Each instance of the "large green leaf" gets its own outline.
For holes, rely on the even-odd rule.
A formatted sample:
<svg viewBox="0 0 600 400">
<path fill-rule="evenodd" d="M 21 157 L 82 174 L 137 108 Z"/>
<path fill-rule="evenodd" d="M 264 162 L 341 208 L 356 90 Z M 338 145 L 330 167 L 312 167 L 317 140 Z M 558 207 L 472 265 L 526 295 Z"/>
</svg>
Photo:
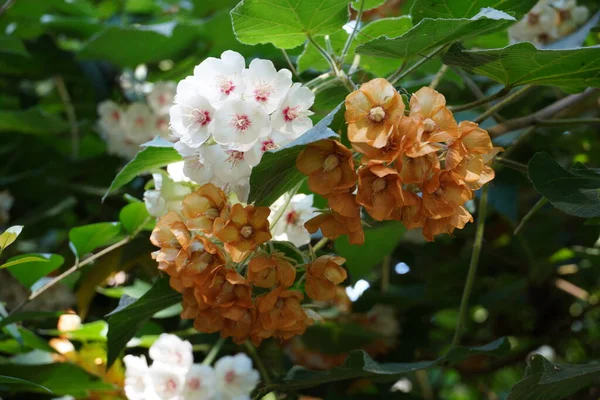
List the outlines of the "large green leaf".
<svg viewBox="0 0 600 400">
<path fill-rule="evenodd" d="M 78 366 L 70 363 L 53 363 L 55 364 L 35 365 L 27 365 L 5 364 L 0 364 L 0 375 L 9 376 L 13 378 L 23 379 L 29 382 L 18 389 L 31 392 L 46 392 L 49 390 L 56 395 L 70 395 L 79 398 L 89 398 L 90 391 L 114 390 L 113 386 L 103 382 L 99 379 L 90 375 Z M 11 389 L 16 389 L 16 385 L 11 385 Z M 32 383 L 36 384 L 41 386 L 33 386 Z"/>
<path fill-rule="evenodd" d="M 386 2 L 386 0 L 352 0 L 351 3 L 352 8 L 356 10 L 360 10 L 361 6 L 361 3 L 364 3 L 362 7 L 363 11 L 374 9 L 380 6 Z"/>
<path fill-rule="evenodd" d="M 19 55 L 24 57 L 28 57 L 30 56 L 26 49 L 21 40 L 15 37 L 9 36 L 0 36 L 0 54 L 12 54 Z"/>
<path fill-rule="evenodd" d="M 68 123 L 60 118 L 46 112 L 37 108 L 32 108 L 25 110 L 0 110 L 0 132 L 26 133 L 31 134 L 57 134 L 67 132 L 69 128 Z"/>
<path fill-rule="evenodd" d="M 149 319 L 157 312 L 167 308 L 181 301 L 181 294 L 175 291 L 170 287 L 168 277 L 161 277 L 154 284 L 150 290 L 137 300 L 130 297 L 124 296 L 121 301 L 118 307 L 108 315 L 108 351 L 107 358 L 109 367 L 115 361 L 128 342 L 136 333 L 148 319 Z"/>
<path fill-rule="evenodd" d="M 501 49 L 464 51 L 459 45 L 453 45 L 443 57 L 444 63 L 457 66 L 472 74 L 484 75 L 507 86 L 515 86 L 529 84 L 552 86 L 557 86 L 568 92 L 577 92 L 582 91 L 589 87 L 600 87 L 600 46 L 596 46 L 565 50 L 539 50 L 530 43 L 524 42 L 505 47 Z"/>
<path fill-rule="evenodd" d="M 373 228 L 364 229 L 365 237 L 365 241 L 363 245 L 359 246 L 350 244 L 346 235 L 335 240 L 334 246 L 336 253 L 346 259 L 346 267 L 350 273 L 353 282 L 365 277 L 369 274 L 371 270 L 382 262 L 385 256 L 390 254 L 394 249 L 404 234 L 405 229 L 402 223 L 393 221 L 381 224 Z"/>
<path fill-rule="evenodd" d="M 127 205 L 120 211 L 119 218 L 126 231 L 131 234 L 142 229 L 149 230 L 153 230 L 153 225 L 150 221 L 150 217 L 147 210 L 145 203 L 140 202 L 136 202 Z"/>
<path fill-rule="evenodd" d="M 296 160 L 299 154 L 307 144 L 323 139 L 337 136 L 337 134 L 328 127 L 341 107 L 341 103 L 331 112 L 311 129 L 288 145 L 276 150 L 266 152 L 261 161 L 257 166 L 253 168 L 250 180 L 250 187 L 249 202 L 253 202 L 259 206 L 269 206 L 283 194 L 290 190 L 305 177 L 296 168 Z"/>
<path fill-rule="evenodd" d="M 442 19 L 449 18 L 469 18 L 474 16 L 483 8 L 487 7 L 503 11 L 519 19 L 533 7 L 537 2 L 537 0 L 475 0 L 463 1 L 441 0 L 415 0 L 411 9 L 411 14 L 415 23 L 417 23 L 425 18 L 438 18 Z"/>
<path fill-rule="evenodd" d="M 412 23 L 410 17 L 406 16 L 380 19 L 367 24 L 357 32 L 354 40 L 348 51 L 345 62 L 352 62 L 354 56 L 354 52 L 357 46 L 375 38 L 382 36 L 393 37 L 400 36 L 412 27 Z M 301 72 L 311 69 L 319 71 L 324 71 L 329 70 L 330 66 L 322 56 L 311 43 L 307 43 L 303 52 L 298 58 L 298 71 Z M 387 59 L 383 59 L 375 57 L 363 56 L 360 61 L 361 68 L 377 75 L 383 75 L 398 68 L 400 62 L 394 63 Z M 341 29 L 329 36 L 329 38 L 332 48 L 335 54 L 341 54 L 349 34 Z M 322 46 L 325 46 L 325 38 L 316 38 L 316 42 Z"/>
<path fill-rule="evenodd" d="M 79 53 L 79 57 L 83 59 L 94 59 L 108 61 L 124 67 L 132 67 L 144 63 L 155 62 L 176 56 L 195 43 L 196 38 L 200 32 L 200 25 L 185 25 L 172 21 L 154 25 L 120 27 L 122 26 L 111 26 L 91 38 L 84 46 Z"/>
<path fill-rule="evenodd" d="M 121 224 L 117 222 L 105 222 L 103 223 L 98 223 L 72 228 L 69 232 L 69 239 L 72 247 L 77 256 L 80 257 L 92 252 L 97 248 L 106 246 L 115 243 L 123 237 Z"/>
<path fill-rule="evenodd" d="M 376 378 L 380 381 L 393 381 L 408 373 L 428 368 L 448 362 L 453 363 L 459 362 L 473 355 L 482 355 L 499 356 L 505 354 L 511 347 L 507 339 L 501 338 L 487 345 L 469 348 L 458 347 L 438 359 L 431 361 L 422 361 L 410 363 L 378 363 L 362 350 L 351 352 L 343 365 L 327 371 L 315 371 L 296 366 L 292 368 L 282 380 L 264 388 L 264 391 L 277 389 L 290 390 L 308 388 L 339 381 L 362 378 Z"/>
<path fill-rule="evenodd" d="M 600 383 L 600 364 L 575 365 L 573 364 L 555 364 L 550 362 L 540 355 L 534 355 L 528 360 L 528 364 L 523 379 L 514 386 L 511 391 L 508 400 L 557 400 L 566 398 L 584 388 Z"/>
<path fill-rule="evenodd" d="M 64 259 L 61 255 L 55 254 L 37 254 L 26 254 L 13 257 L 8 260 L 8 263 L 13 263 L 7 269 L 15 279 L 16 279 L 23 285 L 28 288 L 30 287 L 41 278 L 47 275 L 51 272 L 57 269 L 64 263 Z M 26 258 L 34 257 L 32 256 L 43 258 L 43 261 L 38 260 L 15 263 L 13 262 Z"/>
<path fill-rule="evenodd" d="M 348 0 L 243 0 L 232 10 L 231 14 L 234 30 L 239 41 L 246 44 L 252 44 L 271 43 L 277 47 L 287 49 L 296 47 L 304 43 L 309 35 L 314 36 L 330 34 L 341 28 L 346 22 L 348 18 Z"/>
<path fill-rule="evenodd" d="M 174 162 L 180 161 L 183 159 L 173 147 L 165 147 L 149 146 L 136 154 L 135 158 L 126 165 L 116 176 L 103 199 L 112 192 L 120 188 L 132 180 L 137 176 L 155 168 L 159 168 Z"/>
<path fill-rule="evenodd" d="M 57 318 L 65 313 L 61 311 L 24 311 L 22 312 L 18 312 L 7 317 L 0 319 L 0 328 L 12 323 L 16 322 L 36 320 L 42 320 L 54 318 Z"/>
<path fill-rule="evenodd" d="M 406 59 L 416 54 L 425 55 L 432 50 L 456 41 L 470 37 L 487 33 L 504 28 L 515 22 L 514 18 L 503 12 L 491 9 L 485 9 L 472 18 L 450 19 L 424 19 L 404 34 L 395 38 L 389 38 L 383 37 L 369 41 L 357 47 L 356 52 L 363 55 L 400 59 Z"/>
<path fill-rule="evenodd" d="M 11 390 L 17 390 L 21 388 L 31 387 L 32 389 L 36 389 L 47 392 L 52 393 L 52 391 L 46 387 L 30 381 L 23 379 L 10 376 L 0 375 L 0 392 L 4 388 Z"/>
<path fill-rule="evenodd" d="M 537 191 L 545 197 L 557 208 L 570 215 L 587 218 L 600 216 L 600 172 L 590 169 L 580 164 L 575 165 L 570 171 L 565 170 L 546 153 L 536 153 L 530 160 L 528 164 L 528 176 Z"/>
<path fill-rule="evenodd" d="M 48 259 L 45 258 L 41 256 L 37 255 L 33 255 L 27 256 L 10 261 L 7 262 L 1 265 L 0 264 L 0 269 L 11 267 L 11 266 L 29 262 L 48 262 Z"/>
</svg>

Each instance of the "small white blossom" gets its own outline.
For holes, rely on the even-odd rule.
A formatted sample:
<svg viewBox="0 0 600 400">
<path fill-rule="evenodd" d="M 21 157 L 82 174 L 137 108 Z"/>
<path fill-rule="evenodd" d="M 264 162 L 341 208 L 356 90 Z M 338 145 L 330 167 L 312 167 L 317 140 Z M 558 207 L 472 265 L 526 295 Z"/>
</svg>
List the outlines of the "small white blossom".
<svg viewBox="0 0 600 400">
<path fill-rule="evenodd" d="M 215 141 L 220 144 L 225 145 L 234 150 L 245 151 L 249 150 L 258 140 L 261 137 L 267 136 L 271 130 L 270 122 L 268 116 L 262 108 L 255 103 L 246 102 L 241 100 L 231 100 L 226 103 L 214 113 L 213 130 L 213 136 Z"/>
<path fill-rule="evenodd" d="M 181 205 L 181 202 L 185 196 L 191 193 L 191 189 L 183 184 L 176 182 L 169 178 L 169 176 L 163 172 L 152 174 L 154 182 L 155 188 L 150 190 L 146 190 L 144 194 L 144 201 L 147 209 L 150 215 L 158 218 L 170 211 L 178 211 Z"/>
<path fill-rule="evenodd" d="M 262 59 L 254 59 L 250 64 L 248 69 L 244 70 L 243 75 L 245 86 L 244 99 L 256 103 L 262 107 L 264 111 L 270 114 L 276 109 L 292 84 L 292 75 L 290 71 L 286 69 L 277 70 L 271 61 Z"/>
<path fill-rule="evenodd" d="M 173 163 L 167 165 L 167 171 L 169 178 L 175 182 L 192 182 L 184 173 L 185 161 L 181 161 Z"/>
<path fill-rule="evenodd" d="M 116 133 L 123 134 L 123 128 L 122 124 L 123 120 L 123 111 L 119 105 L 112 101 L 108 100 L 107 101 L 101 102 L 98 106 L 98 113 L 100 117 L 99 122 L 100 126 L 102 130 L 109 134 Z"/>
<path fill-rule="evenodd" d="M 289 91 L 277 109 L 271 117 L 273 129 L 288 133 L 294 138 L 303 134 L 313 127 L 312 120 L 308 117 L 314 113 L 308 109 L 313 105 L 315 97 L 314 93 L 306 87 L 296 82 Z"/>
<path fill-rule="evenodd" d="M 175 369 L 187 371 L 193 363 L 192 344 L 188 341 L 184 341 L 175 335 L 171 334 L 161 334 L 157 340 L 152 345 L 149 350 L 150 357 L 153 361 L 168 365 Z"/>
<path fill-rule="evenodd" d="M 185 377 L 185 383 L 183 391 L 183 398 L 187 400 L 210 400 L 214 398 L 216 394 L 216 377 L 214 369 L 207 365 L 197 364 L 193 364 Z"/>
<path fill-rule="evenodd" d="M 177 94 L 175 100 L 175 105 L 171 106 L 170 113 L 171 127 L 175 136 L 179 138 L 181 142 L 192 148 L 196 148 L 203 144 L 209 138 L 210 134 L 211 123 L 214 117 L 214 110 L 207 98 L 202 95 L 198 90 L 198 83 L 196 78 L 192 77 L 188 77 L 180 82 L 177 88 Z"/>
<path fill-rule="evenodd" d="M 276 131 L 272 131 L 269 135 L 261 138 L 255 144 L 246 154 L 246 158 L 251 167 L 258 165 L 264 153 L 271 150 L 275 150 L 293 141 L 293 138 L 289 135 Z"/>
<path fill-rule="evenodd" d="M 216 386 L 222 400 L 243 400 L 250 399 L 249 395 L 259 382 L 260 375 L 256 370 L 252 368 L 252 363 L 249 357 L 242 353 L 232 356 L 224 356 L 215 363 L 216 381 Z"/>
<path fill-rule="evenodd" d="M 123 359 L 126 371 L 125 376 L 125 384 L 124 388 L 126 396 L 130 400 L 147 400 L 148 388 L 150 386 L 150 378 L 148 365 L 144 356 L 139 357 L 131 355 L 127 355 Z"/>
<path fill-rule="evenodd" d="M 177 85 L 173 82 L 164 81 L 162 82 L 156 82 L 152 90 L 146 97 L 149 105 L 154 112 L 159 115 L 164 115 L 169 113 L 169 110 L 173 103 L 174 98 Z"/>
<path fill-rule="evenodd" d="M 310 235 L 304 226 L 304 223 L 313 217 L 313 214 L 316 209 L 313 207 L 314 195 L 297 194 L 292 197 L 285 209 L 282 209 L 286 203 L 288 194 L 282 196 L 271 205 L 271 213 L 269 217 L 271 224 L 271 231 L 274 240 L 285 241 L 289 241 L 298 247 L 310 243 Z"/>
<path fill-rule="evenodd" d="M 125 138 L 131 142 L 138 145 L 142 144 L 152 139 L 156 130 L 155 122 L 156 118 L 149 107 L 145 104 L 141 103 L 132 103 L 126 111 L 124 116 Z"/>
<path fill-rule="evenodd" d="M 248 177 L 251 172 L 251 167 L 247 159 L 245 152 L 236 150 L 229 149 L 223 146 L 217 145 L 212 145 L 208 146 L 204 146 L 202 151 L 204 165 L 209 165 L 213 167 L 213 171 L 216 176 L 225 183 L 236 182 L 242 178 Z"/>
<path fill-rule="evenodd" d="M 219 107 L 228 100 L 241 98 L 244 88 L 244 84 L 242 76 L 245 66 L 245 60 L 239 53 L 229 50 L 222 53 L 221 58 L 216 58 L 210 57 L 194 68 L 194 77 L 198 80 L 200 87 L 200 93 L 206 97 L 215 108 Z"/>
<path fill-rule="evenodd" d="M 149 368 L 149 376 L 152 388 L 160 400 L 181 400 L 181 395 L 184 389 L 185 381 L 185 373 L 183 373 L 174 364 L 167 364 L 156 360 Z"/>
</svg>

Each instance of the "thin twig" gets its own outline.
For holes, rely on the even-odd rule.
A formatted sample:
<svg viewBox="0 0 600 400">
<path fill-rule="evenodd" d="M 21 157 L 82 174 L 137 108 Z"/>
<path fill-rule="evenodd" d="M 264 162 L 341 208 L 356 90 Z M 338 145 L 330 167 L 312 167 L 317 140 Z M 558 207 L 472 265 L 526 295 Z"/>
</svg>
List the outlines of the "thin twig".
<svg viewBox="0 0 600 400">
<path fill-rule="evenodd" d="M 545 197 L 541 197 L 536 203 L 521 220 L 516 228 L 513 233 L 513 235 L 517 235 L 523 227 L 528 220 L 539 210 L 547 203 L 547 199 Z"/>
<path fill-rule="evenodd" d="M 259 370 L 263 380 L 264 384 L 267 385 L 271 384 L 271 380 L 268 371 L 260 358 L 254 345 L 248 340 L 245 341 L 245 346 L 252 359 Z"/>
<path fill-rule="evenodd" d="M 361 0 L 359 8 L 357 15 L 356 22 L 353 29 L 351 33 L 348 37 L 345 44 L 339 59 L 340 67 L 343 65 L 346 56 L 357 32 L 361 21 L 364 8 L 365 0 Z"/>
<path fill-rule="evenodd" d="M 448 68 L 448 66 L 444 64 L 443 64 L 434 77 L 434 78 L 431 83 L 430 82 L 429 88 L 434 89 L 438 86 L 446 72 Z"/>
<path fill-rule="evenodd" d="M 495 112 L 498 111 L 510 103 L 524 94 L 533 87 L 530 85 L 525 85 L 519 89 L 503 98 L 480 115 L 473 121 L 476 123 L 480 123 L 486 119 Z"/>
<path fill-rule="evenodd" d="M 449 106 L 450 111 L 455 112 L 468 110 L 476 107 L 484 105 L 502 97 L 503 97 L 509 93 L 510 89 L 505 87 L 500 90 L 492 95 L 485 97 L 463 105 L 455 106 Z"/>
<path fill-rule="evenodd" d="M 16 0 L 7 0 L 0 9 L 0 17 L 11 7 Z"/>
<path fill-rule="evenodd" d="M 505 157 L 495 157 L 495 161 L 507 167 L 520 172 L 527 174 L 528 170 L 528 169 L 527 165 L 508 159 Z"/>
<path fill-rule="evenodd" d="M 488 129 L 488 133 L 493 137 L 501 136 L 506 133 L 527 127 L 545 123 L 546 121 L 554 118 L 562 111 L 578 104 L 582 102 L 592 95 L 597 94 L 600 89 L 592 88 L 588 88 L 584 92 L 577 94 L 567 96 L 538 111 L 527 116 L 509 120 Z"/>
<path fill-rule="evenodd" d="M 467 278 L 463 292 L 459 310 L 459 314 L 454 337 L 451 345 L 454 347 L 459 346 L 462 333 L 462 329 L 466 319 L 468 308 L 469 299 L 471 294 L 475 279 L 480 255 L 483 241 L 484 230 L 488 199 L 489 186 L 487 185 L 482 188 L 476 224 L 476 231 Z"/>
<path fill-rule="evenodd" d="M 313 248 L 313 250 L 315 253 L 319 250 L 323 248 L 328 242 L 330 240 L 326 237 L 322 237 Z"/>
<path fill-rule="evenodd" d="M 335 76 L 339 78 L 340 80 L 348 90 L 350 92 L 356 90 L 356 86 L 346 75 L 342 69 L 341 71 L 336 62 L 330 54 L 317 43 L 311 35 L 307 35 L 308 40 L 329 64 Z"/>
<path fill-rule="evenodd" d="M 535 126 L 550 126 L 571 125 L 579 125 L 588 124 L 592 125 L 596 124 L 600 124 L 600 118 L 564 118 L 566 119 L 561 119 L 539 120 L 535 122 Z"/>
<path fill-rule="evenodd" d="M 292 73 L 302 82 L 302 79 L 294 65 L 285 49 L 281 49 L 283 55 Z"/>
<path fill-rule="evenodd" d="M 465 84 L 471 91 L 477 99 L 482 99 L 486 97 L 479 87 L 471 77 L 461 69 L 455 67 L 451 67 L 455 73 L 457 73 L 463 80 Z M 501 122 L 505 120 L 503 117 L 496 113 L 492 114 L 492 116 L 497 123 Z M 487 103 L 482 105 L 485 109 L 489 109 L 490 107 L 489 103 Z"/>
<path fill-rule="evenodd" d="M 402 71 L 402 68 L 388 78 L 388 81 L 393 85 L 421 66 L 423 64 L 432 59 L 434 56 L 445 48 L 445 46 L 440 46 L 416 62 L 408 68 Z"/>
<path fill-rule="evenodd" d="M 72 159 L 76 159 L 78 157 L 79 149 L 79 130 L 75 110 L 73 105 L 67 88 L 63 78 L 60 74 L 55 76 L 55 81 L 58 93 L 64 106 L 67 117 L 70 127 L 71 137 L 71 141 Z"/>
</svg>

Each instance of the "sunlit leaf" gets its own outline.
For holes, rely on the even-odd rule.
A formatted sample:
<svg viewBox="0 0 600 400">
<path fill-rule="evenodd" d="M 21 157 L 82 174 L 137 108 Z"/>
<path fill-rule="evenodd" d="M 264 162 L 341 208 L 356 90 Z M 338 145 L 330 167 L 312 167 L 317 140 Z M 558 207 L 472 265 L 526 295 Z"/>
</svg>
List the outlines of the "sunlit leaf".
<svg viewBox="0 0 600 400">
<path fill-rule="evenodd" d="M 96 248 L 107 246 L 116 242 L 122 238 L 122 228 L 120 223 L 112 222 L 106 222 L 80 226 L 81 227 L 72 228 L 69 233 L 69 238 L 72 246 L 75 250 L 78 257 L 82 257 L 84 255 L 94 251 Z"/>
</svg>

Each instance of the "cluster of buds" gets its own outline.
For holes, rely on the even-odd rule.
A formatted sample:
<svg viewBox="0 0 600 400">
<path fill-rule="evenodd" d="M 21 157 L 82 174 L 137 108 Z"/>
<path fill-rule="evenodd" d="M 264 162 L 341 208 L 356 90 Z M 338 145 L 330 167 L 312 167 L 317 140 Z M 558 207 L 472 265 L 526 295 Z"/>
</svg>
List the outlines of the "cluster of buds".
<svg viewBox="0 0 600 400">
<path fill-rule="evenodd" d="M 235 51 L 225 51 L 220 58 L 208 58 L 194 68 L 194 74 L 178 83 L 174 104 L 170 110 L 170 119 L 173 138 L 176 142 L 175 147 L 185 160 L 184 174 L 197 184 L 213 183 L 227 192 L 234 192 L 241 201 L 246 201 L 249 189 L 249 179 L 252 167 L 258 164 L 266 151 L 278 148 L 294 140 L 312 127 L 310 108 L 314 101 L 314 93 L 302 84 L 292 82 L 292 73 L 286 69 L 277 70 L 270 60 L 254 59 L 247 68 L 244 57 Z"/>
<path fill-rule="evenodd" d="M 360 210 L 361 206 L 376 221 L 393 220 L 401 221 L 407 229 L 422 227 L 424 237 L 431 242 L 436 234 L 453 232 L 456 228 L 460 229 L 473 220 L 471 214 L 462 206 L 473 197 L 473 192 L 494 178 L 494 172 L 489 165 L 501 148 L 493 147 L 488 133 L 473 122 L 463 120 L 459 125 L 446 105 L 444 96 L 433 89 L 425 87 L 414 93 L 410 100 L 410 111 L 405 114 L 405 105 L 400 95 L 391 84 L 381 77 L 364 84 L 358 90 L 347 96 L 345 117 L 348 124 L 348 138 L 354 150 L 360 154 L 360 162 L 357 170 L 353 152 L 336 140 L 324 140 L 308 145 L 297 158 L 297 168 L 308 177 L 309 189 L 327 198 L 330 209 L 304 224 L 310 233 L 321 229 L 324 236 L 333 239 L 343 234 L 348 234 L 350 243 L 361 244 L 364 240 Z"/>
<path fill-rule="evenodd" d="M 108 153 L 128 159 L 133 158 L 138 151 L 141 144 L 148 142 L 157 136 L 169 138 L 169 108 L 174 100 L 176 84 L 172 82 L 157 82 L 152 89 L 146 96 L 146 102 L 135 102 L 123 107 L 110 100 L 98 104 L 99 126 L 102 135 L 107 144 Z"/>
<path fill-rule="evenodd" d="M 551 43 L 573 32 L 580 26 L 586 22 L 589 17 L 589 9 L 585 6 L 578 6 L 576 0 L 540 0 L 523 18 L 509 29 L 509 36 L 512 42 L 520 42 L 527 41 L 532 43 L 537 46 L 543 46 Z"/>
<path fill-rule="evenodd" d="M 241 343 L 250 338 L 257 346 L 264 339 L 272 337 L 285 340 L 301 334 L 314 322 L 315 314 L 303 304 L 303 288 L 310 299 L 318 301 L 328 300 L 334 296 L 337 285 L 344 281 L 348 275 L 341 265 L 345 262 L 344 258 L 333 256 L 312 257 L 311 262 L 302 263 L 277 251 L 271 242 L 270 224 L 268 218 L 271 211 L 268 207 L 257 207 L 240 203 L 231 204 L 226 195 L 221 189 L 210 183 L 204 185 L 183 199 L 179 212 L 171 211 L 159 220 L 151 235 L 151 242 L 161 249 L 152 254 L 160 269 L 170 276 L 170 283 L 173 288 L 183 294 L 183 309 L 181 317 L 194 320 L 194 326 L 198 331 L 206 333 L 220 332 L 222 337 L 231 337 L 234 342 Z M 301 261 L 309 261 L 304 254 Z M 304 272 L 299 278 L 297 271 Z"/>
</svg>

